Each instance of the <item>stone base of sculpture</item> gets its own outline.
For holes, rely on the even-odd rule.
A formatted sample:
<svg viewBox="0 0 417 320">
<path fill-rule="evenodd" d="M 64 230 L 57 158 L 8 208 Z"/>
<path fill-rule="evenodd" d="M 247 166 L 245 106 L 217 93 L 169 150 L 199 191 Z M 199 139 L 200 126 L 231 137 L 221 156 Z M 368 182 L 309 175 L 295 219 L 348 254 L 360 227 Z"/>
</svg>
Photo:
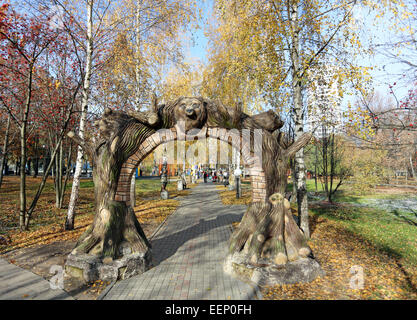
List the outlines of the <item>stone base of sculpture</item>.
<svg viewBox="0 0 417 320">
<path fill-rule="evenodd" d="M 274 265 L 268 264 L 256 266 L 247 263 L 247 258 L 242 254 L 236 254 L 227 256 L 224 263 L 224 270 L 226 273 L 241 279 L 246 282 L 252 283 L 256 285 L 271 286 L 276 285 L 300 283 L 306 283 L 311 282 L 318 277 L 325 275 L 318 262 L 312 258 L 305 258 L 301 259 L 281 265 Z"/>
<path fill-rule="evenodd" d="M 106 281 L 113 281 L 130 278 L 130 277 L 141 274 L 148 270 L 152 267 L 150 251 L 145 254 L 139 253 L 128 254 L 118 259 L 109 261 L 103 260 L 101 258 L 88 254 L 82 254 L 78 255 L 70 254 L 67 259 L 65 266 L 65 272 L 67 276 L 78 278 L 83 280 L 84 282 L 89 283 L 99 280 Z"/>
</svg>

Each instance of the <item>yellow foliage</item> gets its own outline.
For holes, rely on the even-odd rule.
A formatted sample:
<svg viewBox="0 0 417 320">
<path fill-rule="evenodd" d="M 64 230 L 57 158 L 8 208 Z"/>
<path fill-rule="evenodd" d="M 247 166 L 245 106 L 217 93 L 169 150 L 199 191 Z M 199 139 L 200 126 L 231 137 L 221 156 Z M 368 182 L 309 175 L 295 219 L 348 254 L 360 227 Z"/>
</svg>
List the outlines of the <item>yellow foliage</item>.
<svg viewBox="0 0 417 320">
<path fill-rule="evenodd" d="M 382 182 L 383 178 L 387 175 L 386 168 L 384 165 L 384 161 L 386 157 L 386 150 L 370 149 L 364 149 L 352 147 L 349 157 L 344 157 L 343 161 L 345 166 L 349 167 L 352 174 L 353 191 L 360 194 L 364 194 L 373 188 L 377 184 Z"/>
</svg>

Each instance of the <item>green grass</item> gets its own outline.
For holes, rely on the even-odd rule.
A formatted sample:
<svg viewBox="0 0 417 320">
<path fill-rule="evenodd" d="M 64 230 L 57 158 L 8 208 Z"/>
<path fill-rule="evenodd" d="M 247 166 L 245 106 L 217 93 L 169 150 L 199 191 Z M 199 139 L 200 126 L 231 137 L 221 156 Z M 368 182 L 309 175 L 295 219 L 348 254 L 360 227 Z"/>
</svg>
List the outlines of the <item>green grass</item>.
<svg viewBox="0 0 417 320">
<path fill-rule="evenodd" d="M 81 179 L 80 182 L 80 188 L 93 188 L 94 186 L 93 180 L 91 179 Z M 68 183 L 66 187 L 66 190 L 70 190 L 72 187 L 72 179 L 70 178 Z M 50 186 L 53 188 L 53 185 Z"/>
<path fill-rule="evenodd" d="M 395 200 L 406 199 L 409 197 L 416 197 L 416 193 L 402 194 L 395 194 L 372 191 L 363 195 L 353 195 L 348 184 L 341 186 L 334 199 L 336 206 L 312 205 L 310 211 L 313 215 L 320 216 L 339 221 L 343 227 L 369 242 L 378 249 L 398 259 L 403 259 L 403 262 L 410 266 L 417 265 L 417 213 L 412 211 L 408 212 L 401 210 L 388 210 L 357 205 L 362 205 L 366 204 L 368 199 L 386 199 Z M 316 192 L 314 180 L 307 180 L 307 192 Z M 322 196 L 326 196 L 321 184 L 322 183 L 318 183 L 318 193 Z M 292 191 L 292 183 L 288 183 L 287 191 Z"/>
<path fill-rule="evenodd" d="M 338 221 L 348 230 L 367 240 L 380 250 L 399 259 L 403 258 L 405 262 L 411 265 L 417 265 L 417 226 L 407 222 L 402 219 L 392 215 L 385 211 L 372 208 L 351 206 L 339 206 L 337 207 L 314 207 L 310 210 L 314 215 L 321 216 Z"/>
<path fill-rule="evenodd" d="M 149 197 L 158 195 L 161 188 L 161 183 L 160 179 L 147 179 L 137 178 L 136 181 L 136 192 L 139 197 Z M 80 188 L 93 188 L 94 184 L 92 179 L 82 179 L 80 182 Z M 168 191 L 173 191 L 177 190 L 177 186 L 176 177 L 171 177 L 172 181 L 169 182 L 167 186 Z M 45 190 L 47 189 L 53 190 L 53 186 L 53 184 L 46 185 Z M 70 190 L 72 186 L 72 182 L 68 182 L 66 190 Z"/>
<path fill-rule="evenodd" d="M 161 187 L 161 183 L 160 179 L 151 179 L 153 180 L 141 179 L 140 178 L 136 180 L 136 189 L 137 195 L 141 197 L 152 196 L 152 194 L 160 191 Z M 173 181 L 172 183 L 168 183 L 167 187 L 169 192 L 173 184 Z"/>
<path fill-rule="evenodd" d="M 308 192 L 316 192 L 315 183 L 314 179 L 310 179 L 306 181 L 307 189 Z M 322 184 L 318 180 L 317 187 L 317 192 L 324 192 L 324 189 Z M 287 191 L 292 191 L 293 185 L 292 180 L 291 178 L 291 182 L 289 179 L 289 182 L 287 186 Z M 343 185 L 338 189 L 341 190 L 344 188 L 344 185 Z"/>
<path fill-rule="evenodd" d="M 150 197 L 159 196 L 160 194 L 161 186 L 161 182 L 159 178 L 157 179 L 142 179 L 140 178 L 136 180 L 136 192 L 139 197 Z M 168 182 L 167 187 L 168 192 L 172 192 L 177 191 L 177 177 L 170 177 Z M 188 177 L 187 180 L 188 182 Z"/>
<path fill-rule="evenodd" d="M 361 206 L 357 206 L 357 204 L 366 204 L 367 199 L 389 199 L 393 200 L 404 199 L 410 196 L 409 194 L 396 194 L 371 192 L 364 195 L 353 195 L 349 194 L 349 189 L 345 187 L 335 198 L 336 206 L 311 206 L 311 211 L 314 215 L 323 216 L 338 221 L 348 230 L 367 240 L 380 250 L 398 259 L 404 259 L 404 262 L 410 265 L 417 265 L 417 216 L 415 212 L 407 212 L 399 210 L 390 210 Z M 314 186 L 314 181 L 310 181 L 307 185 L 309 192 Z"/>
</svg>

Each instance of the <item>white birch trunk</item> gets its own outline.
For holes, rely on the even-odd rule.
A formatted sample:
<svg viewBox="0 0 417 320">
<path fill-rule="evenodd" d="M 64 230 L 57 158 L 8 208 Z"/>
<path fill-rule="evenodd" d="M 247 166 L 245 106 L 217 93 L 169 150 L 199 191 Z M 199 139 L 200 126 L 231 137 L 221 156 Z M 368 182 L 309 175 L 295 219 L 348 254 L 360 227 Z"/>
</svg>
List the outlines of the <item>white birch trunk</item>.
<svg viewBox="0 0 417 320">
<path fill-rule="evenodd" d="M 141 52 L 141 37 L 140 33 L 141 23 L 141 18 L 140 13 L 142 6 L 142 0 L 137 0 L 136 14 L 135 17 L 136 18 L 135 25 L 135 36 L 136 40 L 135 49 L 135 78 L 136 82 L 135 93 L 135 107 L 136 107 L 139 112 L 140 110 L 140 97 L 141 83 L 140 66 L 141 60 L 140 62 Z"/>
<path fill-rule="evenodd" d="M 135 52 L 135 78 L 136 82 L 135 93 L 135 106 L 138 111 L 141 111 L 140 102 L 141 79 L 140 74 L 140 55 L 141 51 L 140 44 L 141 43 L 140 30 L 141 24 L 140 13 L 142 5 L 142 0 L 137 0 L 135 28 L 136 45 Z M 133 173 L 131 182 L 130 191 L 130 201 L 133 208 L 136 204 L 135 183 L 135 173 Z"/>
<path fill-rule="evenodd" d="M 93 7 L 94 1 L 90 0 L 87 3 L 87 44 L 85 75 L 82 93 L 82 105 L 80 122 L 79 133 L 79 137 L 84 138 L 84 133 L 86 124 L 88 107 L 90 88 L 90 84 L 92 69 L 93 43 Z M 65 226 L 65 230 L 72 230 L 74 227 L 75 209 L 79 194 L 80 180 L 83 162 L 83 152 L 80 146 L 78 146 L 76 165 L 73 181 L 70 199 Z"/>
<path fill-rule="evenodd" d="M 302 90 L 302 82 L 300 77 L 301 67 L 299 52 L 300 52 L 298 16 L 298 5 L 297 0 L 291 3 L 289 10 L 290 12 L 291 34 L 292 41 L 291 46 L 292 76 L 293 98 L 294 107 L 293 111 L 295 124 L 294 133 L 294 141 L 300 138 L 304 132 L 303 125 L 303 113 Z M 300 149 L 296 154 L 295 159 L 295 178 L 297 190 L 297 198 L 299 218 L 300 227 L 303 231 L 306 237 L 309 239 L 310 235 L 308 217 L 308 208 L 306 184 L 306 179 L 304 159 L 304 149 Z"/>
<path fill-rule="evenodd" d="M 412 157 L 410 154 L 409 159 L 411 170 L 412 176 L 415 181 L 416 179 L 416 177 L 414 168 L 413 164 Z"/>
</svg>

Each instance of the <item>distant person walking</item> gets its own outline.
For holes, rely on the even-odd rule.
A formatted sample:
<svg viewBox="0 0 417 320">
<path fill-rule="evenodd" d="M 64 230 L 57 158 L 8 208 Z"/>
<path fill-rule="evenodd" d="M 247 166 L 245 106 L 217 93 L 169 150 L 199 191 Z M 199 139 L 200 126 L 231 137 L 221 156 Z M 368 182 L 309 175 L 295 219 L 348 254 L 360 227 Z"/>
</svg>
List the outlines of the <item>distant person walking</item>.
<svg viewBox="0 0 417 320">
<path fill-rule="evenodd" d="M 218 172 L 214 171 L 213 176 L 213 182 L 217 182 L 217 173 Z"/>
</svg>

